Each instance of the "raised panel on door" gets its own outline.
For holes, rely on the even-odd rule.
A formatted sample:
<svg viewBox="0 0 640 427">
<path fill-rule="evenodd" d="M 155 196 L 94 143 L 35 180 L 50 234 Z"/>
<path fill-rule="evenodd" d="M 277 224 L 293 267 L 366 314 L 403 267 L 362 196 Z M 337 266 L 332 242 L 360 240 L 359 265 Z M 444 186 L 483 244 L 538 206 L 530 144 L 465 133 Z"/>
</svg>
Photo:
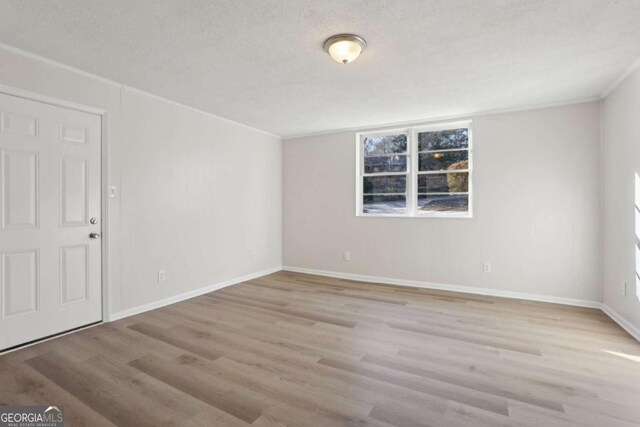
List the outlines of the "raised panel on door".
<svg viewBox="0 0 640 427">
<path fill-rule="evenodd" d="M 87 143 L 88 131 L 87 127 L 77 125 L 67 124 L 61 124 L 60 127 L 60 139 L 63 141 L 75 143 Z"/>
<path fill-rule="evenodd" d="M 0 131 L 3 132 L 37 137 L 38 133 L 38 121 L 37 117 L 28 114 L 18 113 L 4 110 L 0 112 Z"/>
<path fill-rule="evenodd" d="M 74 245 L 70 246 L 65 246 L 60 248 L 60 281 L 61 287 L 60 292 L 62 304 L 66 304 L 83 301 L 89 299 L 89 268 L 88 245 Z"/>
<path fill-rule="evenodd" d="M 1 254 L 0 269 L 1 267 L 0 282 L 2 301 L 2 319 L 33 312 L 38 311 L 38 284 L 39 280 L 38 261 L 38 251 L 34 249 L 32 250 L 11 252 Z"/>
<path fill-rule="evenodd" d="M 62 157 L 60 164 L 60 186 L 61 226 L 75 226 L 87 224 L 87 206 L 88 202 L 87 187 L 87 177 L 88 170 L 87 159 L 72 157 Z"/>
<path fill-rule="evenodd" d="M 38 152 L 23 150 L 10 150 L 0 149 L 1 178 L 2 182 L 1 189 L 2 194 L 1 199 L 2 208 L 1 217 L 2 229 L 32 229 L 37 227 L 38 211 Z"/>
</svg>

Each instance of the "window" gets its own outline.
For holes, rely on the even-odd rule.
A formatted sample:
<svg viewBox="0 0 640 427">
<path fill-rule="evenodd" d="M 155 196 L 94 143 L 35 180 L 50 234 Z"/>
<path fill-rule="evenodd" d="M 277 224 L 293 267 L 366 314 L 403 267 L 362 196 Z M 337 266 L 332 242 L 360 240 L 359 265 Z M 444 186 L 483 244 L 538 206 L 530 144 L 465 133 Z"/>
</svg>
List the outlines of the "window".
<svg viewBox="0 0 640 427">
<path fill-rule="evenodd" d="M 364 216 L 456 217 L 469 218 L 472 212 L 471 169 L 471 133 L 470 122 L 458 122 L 434 126 L 423 126 L 387 131 L 361 133 L 357 135 L 357 215 Z"/>
</svg>

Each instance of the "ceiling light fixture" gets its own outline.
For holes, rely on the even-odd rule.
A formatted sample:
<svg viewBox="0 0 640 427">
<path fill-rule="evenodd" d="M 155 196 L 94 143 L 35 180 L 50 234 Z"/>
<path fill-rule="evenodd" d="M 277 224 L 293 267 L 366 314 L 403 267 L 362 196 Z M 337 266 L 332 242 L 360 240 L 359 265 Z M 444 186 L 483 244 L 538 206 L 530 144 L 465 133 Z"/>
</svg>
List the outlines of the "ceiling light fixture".
<svg viewBox="0 0 640 427">
<path fill-rule="evenodd" d="M 363 52 L 367 45 L 365 40 L 361 37 L 353 34 L 339 34 L 331 37 L 325 41 L 324 48 L 335 61 L 345 64 L 352 62 Z"/>
</svg>

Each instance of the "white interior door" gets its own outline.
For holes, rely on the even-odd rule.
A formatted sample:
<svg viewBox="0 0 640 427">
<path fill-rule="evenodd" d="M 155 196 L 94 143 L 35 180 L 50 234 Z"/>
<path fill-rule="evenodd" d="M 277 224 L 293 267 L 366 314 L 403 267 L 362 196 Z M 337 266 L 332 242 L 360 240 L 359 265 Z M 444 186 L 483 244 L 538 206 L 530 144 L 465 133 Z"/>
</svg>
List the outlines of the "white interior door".
<svg viewBox="0 0 640 427">
<path fill-rule="evenodd" d="M 102 317 L 101 270 L 101 183 L 101 120 L 100 116 L 12 96 L 0 94 L 0 350 L 99 321 Z"/>
</svg>

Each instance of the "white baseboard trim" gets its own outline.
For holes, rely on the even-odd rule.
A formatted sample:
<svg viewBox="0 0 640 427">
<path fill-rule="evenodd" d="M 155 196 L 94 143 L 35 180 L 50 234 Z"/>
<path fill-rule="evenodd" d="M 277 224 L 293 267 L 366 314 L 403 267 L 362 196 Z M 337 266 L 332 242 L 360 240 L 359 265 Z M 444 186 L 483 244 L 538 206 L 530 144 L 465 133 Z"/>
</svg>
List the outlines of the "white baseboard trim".
<svg viewBox="0 0 640 427">
<path fill-rule="evenodd" d="M 627 320 L 606 304 L 602 303 L 601 306 L 601 310 L 632 336 L 637 340 L 640 341 L 640 329 L 636 327 Z"/>
<path fill-rule="evenodd" d="M 260 271 L 214 284 L 208 286 L 160 300 L 114 313 L 110 314 L 108 321 L 113 321 L 138 314 L 189 299 L 223 288 L 246 281 L 270 274 L 281 271 L 283 267 L 276 267 Z"/>
<path fill-rule="evenodd" d="M 284 266 L 282 270 L 294 272 L 338 278 L 343 279 L 386 284 L 432 289 L 491 296 L 561 304 L 575 306 L 593 308 L 601 308 L 601 303 L 597 301 L 593 301 L 525 293 L 499 290 L 488 288 L 483 288 L 418 281 L 363 275 L 330 271 L 295 267 L 289 266 Z"/>
</svg>

